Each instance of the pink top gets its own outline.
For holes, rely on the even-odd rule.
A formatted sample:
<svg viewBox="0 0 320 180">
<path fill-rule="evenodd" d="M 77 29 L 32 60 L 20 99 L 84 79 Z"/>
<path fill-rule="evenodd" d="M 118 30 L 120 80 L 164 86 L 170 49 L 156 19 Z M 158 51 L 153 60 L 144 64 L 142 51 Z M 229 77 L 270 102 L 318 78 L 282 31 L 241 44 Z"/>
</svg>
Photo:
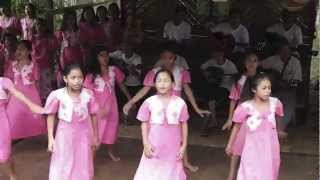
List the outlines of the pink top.
<svg viewBox="0 0 320 180">
<path fill-rule="evenodd" d="M 234 83 L 234 84 L 231 88 L 229 96 L 229 100 L 230 99 L 234 101 L 236 101 L 240 100 L 241 95 L 243 87 L 247 79 L 248 78 L 244 75 L 242 75 L 242 77 L 237 81 L 239 82 Z"/>
<path fill-rule="evenodd" d="M 97 114 L 99 107 L 93 95 L 93 92 L 87 89 L 83 88 L 81 93 L 80 93 L 79 97 L 74 98 L 69 96 L 66 90 L 66 88 L 62 88 L 51 92 L 47 100 L 45 107 L 45 113 L 48 114 L 54 114 L 58 113 L 58 118 L 65 121 L 70 122 L 75 119 L 79 121 L 88 120 L 90 114 Z M 63 95 L 63 98 L 60 96 Z M 67 118 L 70 117 L 70 119 Z"/>
<path fill-rule="evenodd" d="M 181 122 L 185 122 L 189 119 L 189 115 L 188 113 L 187 106 L 183 99 L 177 96 L 173 95 L 171 97 L 169 104 L 166 106 L 164 106 L 160 99 L 161 97 L 158 95 L 154 95 L 145 100 L 143 104 L 141 106 L 139 110 L 137 115 L 137 119 L 143 122 L 149 122 L 152 124 L 164 124 L 178 125 L 180 121 Z"/>
<path fill-rule="evenodd" d="M 62 68 L 66 65 L 64 64 L 75 63 L 82 63 L 83 57 L 83 50 L 81 46 L 80 37 L 80 33 L 79 31 L 73 32 L 75 31 L 57 31 L 55 34 L 56 37 L 59 43 L 58 43 L 60 47 L 57 47 L 60 49 L 58 49 L 60 53 L 60 64 Z"/>
<path fill-rule="evenodd" d="M 55 51 L 58 47 L 58 42 L 56 38 L 54 36 L 50 37 L 44 37 L 42 38 L 38 36 L 34 36 L 32 39 L 32 59 L 36 62 L 37 62 L 41 70 L 42 69 L 46 69 L 50 67 L 50 61 L 53 62 L 54 54 Z"/>
<path fill-rule="evenodd" d="M 19 32 L 21 28 L 19 21 L 15 16 L 8 17 L 0 16 L 0 28 L 1 26 L 2 30 L 9 29 L 7 28 L 11 29 L 11 28 L 15 30 L 16 32 L 14 33 L 19 33 Z"/>
<path fill-rule="evenodd" d="M 92 89 L 96 92 L 103 92 L 107 90 L 111 93 L 112 92 L 114 92 L 115 82 L 116 82 L 119 84 L 123 82 L 125 77 L 124 73 L 118 68 L 114 66 L 110 66 L 109 69 L 109 74 L 102 77 L 99 74 L 93 81 L 93 75 L 91 74 L 87 75 L 84 84 L 84 86 L 90 89 Z"/>
<path fill-rule="evenodd" d="M 121 28 L 121 24 L 120 20 L 115 20 L 111 19 L 106 23 L 104 25 L 104 30 L 108 39 L 107 45 L 109 50 L 112 51 L 116 50 L 120 44 L 122 40 L 123 36 L 123 29 Z"/>
<path fill-rule="evenodd" d="M 33 29 L 35 25 L 36 20 L 35 19 L 31 19 L 26 17 L 21 19 L 20 18 L 20 22 L 22 31 L 22 36 L 23 40 L 30 40 L 30 42 L 33 36 Z"/>
<path fill-rule="evenodd" d="M 8 98 L 8 93 L 5 91 L 13 87 L 14 86 L 11 80 L 7 78 L 1 77 L 0 78 L 0 105 L 3 100 L 7 100 Z"/>
<path fill-rule="evenodd" d="M 181 92 L 184 84 L 188 84 L 191 83 L 191 79 L 189 71 L 186 70 L 186 69 L 176 66 L 175 66 L 172 71 L 174 78 L 175 81 L 174 86 L 172 90 L 173 95 L 180 96 L 181 96 Z M 143 81 L 144 86 L 153 87 L 154 85 L 154 80 L 156 73 L 162 68 L 154 68 L 154 69 L 149 71 L 145 77 L 144 82 Z"/>
<path fill-rule="evenodd" d="M 239 105 L 236 109 L 234 113 L 233 120 L 233 122 L 238 123 L 246 123 L 246 124 L 250 131 L 254 131 L 261 125 L 262 121 L 267 120 L 275 129 L 276 125 L 276 121 L 275 116 L 280 116 L 282 117 L 284 115 L 283 110 L 283 105 L 277 98 L 271 97 L 269 99 L 269 109 L 264 112 L 260 112 L 256 109 L 252 103 L 252 101 L 247 101 Z"/>
<path fill-rule="evenodd" d="M 97 45 L 105 45 L 106 41 L 106 35 L 103 28 L 100 24 L 98 24 L 95 26 L 91 26 L 91 25 L 84 22 L 80 22 L 79 26 L 80 32 L 80 40 L 82 43 L 87 45 L 91 47 L 92 48 Z"/>
<path fill-rule="evenodd" d="M 10 63 L 8 68 L 5 73 L 5 76 L 9 78 L 14 81 L 14 84 L 18 84 L 29 85 L 33 84 L 40 79 L 39 70 L 39 69 L 36 63 L 32 62 L 30 62 L 30 64 L 22 66 L 24 67 L 19 67 L 19 65 L 17 61 L 12 61 L 14 62 Z"/>
</svg>

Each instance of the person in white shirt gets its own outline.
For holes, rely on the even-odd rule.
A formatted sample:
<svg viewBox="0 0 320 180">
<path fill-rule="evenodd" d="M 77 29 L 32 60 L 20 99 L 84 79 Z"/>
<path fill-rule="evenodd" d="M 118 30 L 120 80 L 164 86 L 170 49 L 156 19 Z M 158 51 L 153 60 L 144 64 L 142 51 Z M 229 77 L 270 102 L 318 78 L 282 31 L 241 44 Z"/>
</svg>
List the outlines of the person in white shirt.
<svg viewBox="0 0 320 180">
<path fill-rule="evenodd" d="M 230 20 L 228 22 L 222 23 L 212 27 L 210 27 L 210 31 L 213 33 L 221 32 L 225 35 L 230 35 L 230 33 L 233 37 L 235 42 L 235 46 L 233 50 L 233 53 L 239 52 L 244 53 L 246 49 L 249 45 L 250 41 L 249 33 L 247 29 L 244 25 L 241 24 L 240 15 L 241 14 L 235 13 L 230 16 Z"/>
<path fill-rule="evenodd" d="M 298 46 L 303 44 L 303 36 L 302 32 L 301 27 L 296 24 L 295 21 L 296 20 L 294 16 L 290 15 L 289 13 L 285 11 L 282 16 L 282 21 L 281 23 L 275 24 L 267 28 L 267 32 L 275 33 L 286 38 L 288 41 L 290 45 L 290 47 L 295 49 L 299 47 Z"/>
<path fill-rule="evenodd" d="M 166 23 L 164 27 L 163 34 L 163 38 L 167 40 L 174 41 L 180 44 L 187 40 L 189 40 L 191 37 L 191 25 L 187 22 L 184 19 L 184 12 L 181 8 L 177 8 L 176 11 L 174 18 Z"/>
<path fill-rule="evenodd" d="M 283 129 L 285 129 L 291 120 L 295 118 L 294 113 L 295 115 L 296 101 L 296 87 L 298 83 L 302 81 L 302 69 L 300 63 L 298 59 L 291 55 L 291 51 L 289 45 L 285 43 L 279 49 L 277 54 L 273 56 L 269 57 L 261 62 L 262 67 L 265 69 L 270 69 L 276 71 L 280 76 L 274 82 L 280 81 L 283 85 L 278 88 L 276 92 L 274 92 L 274 96 L 278 97 L 282 102 L 284 106 L 284 117 L 283 119 L 284 125 Z"/>
<path fill-rule="evenodd" d="M 127 75 L 126 74 L 125 84 L 131 92 L 129 93 L 135 94 L 141 87 L 141 69 L 142 63 L 141 56 L 135 53 L 131 45 L 127 43 L 123 43 L 120 50 L 115 51 L 109 54 L 110 57 L 114 59 L 116 65 L 117 64 L 124 71 Z"/>
<path fill-rule="evenodd" d="M 234 77 L 238 72 L 235 64 L 231 61 L 225 58 L 223 49 L 216 49 L 212 54 L 212 58 L 203 63 L 200 67 L 204 76 L 206 80 L 202 89 L 201 93 L 208 102 L 208 107 L 211 112 L 211 116 L 205 124 L 202 130 L 201 136 L 208 136 L 209 127 L 212 122 L 216 120 L 215 115 L 216 106 L 227 105 L 223 103 L 228 102 L 228 97 L 231 87 L 234 82 Z"/>
</svg>

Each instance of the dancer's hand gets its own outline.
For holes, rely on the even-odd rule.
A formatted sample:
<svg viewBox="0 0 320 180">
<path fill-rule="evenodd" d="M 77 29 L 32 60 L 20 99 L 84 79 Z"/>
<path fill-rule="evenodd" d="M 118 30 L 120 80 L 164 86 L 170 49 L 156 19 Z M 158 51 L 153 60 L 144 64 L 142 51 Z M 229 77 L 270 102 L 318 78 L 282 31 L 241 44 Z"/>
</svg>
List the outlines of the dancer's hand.
<svg viewBox="0 0 320 180">
<path fill-rule="evenodd" d="M 129 102 L 124 105 L 123 109 L 123 113 L 126 115 L 128 115 L 130 110 L 134 104 L 129 101 Z"/>
<path fill-rule="evenodd" d="M 53 151 L 54 141 L 56 141 L 52 138 L 51 137 L 48 141 L 48 146 L 47 151 L 52 153 Z"/>
<path fill-rule="evenodd" d="M 205 115 L 210 115 L 211 113 L 211 112 L 207 110 L 197 109 L 196 108 L 196 113 L 201 117 L 203 118 Z"/>
<path fill-rule="evenodd" d="M 182 146 L 179 150 L 178 154 L 177 155 L 178 160 L 182 160 L 184 156 L 186 151 L 186 147 L 184 146 Z"/>
<path fill-rule="evenodd" d="M 225 148 L 225 152 L 228 156 L 232 156 L 233 155 L 231 146 L 227 145 L 226 150 Z"/>
<path fill-rule="evenodd" d="M 149 143 L 145 145 L 144 146 L 144 153 L 146 157 L 150 159 L 151 158 L 153 157 L 154 149 L 153 149 L 151 144 Z"/>
<path fill-rule="evenodd" d="M 223 132 L 225 130 L 230 130 L 232 127 L 232 120 L 230 119 L 228 119 L 226 123 L 225 123 L 222 128 Z"/>
</svg>

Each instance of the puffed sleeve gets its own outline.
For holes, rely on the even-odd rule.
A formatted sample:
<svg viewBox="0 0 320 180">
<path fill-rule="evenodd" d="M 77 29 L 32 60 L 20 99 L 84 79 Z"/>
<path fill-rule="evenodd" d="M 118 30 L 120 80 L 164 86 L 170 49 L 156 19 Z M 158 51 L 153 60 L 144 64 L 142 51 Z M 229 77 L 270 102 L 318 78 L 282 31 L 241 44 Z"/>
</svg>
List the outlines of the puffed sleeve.
<svg viewBox="0 0 320 180">
<path fill-rule="evenodd" d="M 150 120 L 151 113 L 150 112 L 149 104 L 148 100 L 145 100 L 139 109 L 137 116 L 137 118 L 139 121 L 146 122 Z"/>
<path fill-rule="evenodd" d="M 46 101 L 44 109 L 45 109 L 45 114 L 56 114 L 58 112 L 59 104 L 60 104 L 56 94 L 56 91 L 54 91 L 50 93 Z"/>
<path fill-rule="evenodd" d="M 243 104 L 242 104 L 238 106 L 235 111 L 233 117 L 233 122 L 237 123 L 241 123 L 245 122 L 249 114 L 248 113 L 248 109 L 246 107 L 245 108 Z"/>
</svg>

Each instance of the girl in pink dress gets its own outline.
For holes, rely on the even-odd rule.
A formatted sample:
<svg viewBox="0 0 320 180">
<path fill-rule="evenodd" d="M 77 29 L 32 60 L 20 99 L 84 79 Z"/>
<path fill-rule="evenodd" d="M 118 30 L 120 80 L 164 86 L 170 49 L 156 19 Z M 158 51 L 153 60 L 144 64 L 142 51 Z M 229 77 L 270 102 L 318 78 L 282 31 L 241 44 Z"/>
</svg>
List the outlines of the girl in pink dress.
<svg viewBox="0 0 320 180">
<path fill-rule="evenodd" d="M 36 28 L 36 33 L 32 38 L 32 60 L 36 62 L 39 66 L 40 70 L 40 95 L 42 100 L 45 101 L 46 98 L 52 90 L 53 81 L 54 75 L 53 76 L 54 68 L 53 70 L 55 56 L 57 47 L 58 47 L 58 43 L 57 39 L 53 35 L 48 32 L 46 20 L 38 18 L 37 20 L 35 30 Z"/>
<path fill-rule="evenodd" d="M 242 76 L 239 76 L 235 84 L 232 86 L 229 97 L 230 98 L 229 113 L 227 122 L 226 122 L 222 128 L 222 130 L 230 130 L 232 126 L 232 119 L 234 111 L 237 105 L 242 102 L 243 99 L 248 96 L 249 92 L 249 80 L 256 74 L 258 65 L 258 58 L 256 54 L 252 52 L 248 52 L 245 57 L 244 64 L 244 72 L 240 74 Z M 245 139 L 245 135 L 244 126 L 241 126 L 240 130 L 233 145 L 233 156 L 231 157 L 229 174 L 228 176 L 228 180 L 232 180 L 236 179 L 237 171 L 239 164 L 243 146 Z"/>
<path fill-rule="evenodd" d="M 33 36 L 35 32 L 36 14 L 36 10 L 35 6 L 31 3 L 28 3 L 25 7 L 25 14 L 26 16 L 24 18 L 20 19 L 21 28 L 22 32 L 22 38 L 23 40 L 27 40 L 31 41 Z"/>
<path fill-rule="evenodd" d="M 117 140 L 117 136 L 119 123 L 119 116 L 118 107 L 115 89 L 115 85 L 117 84 L 121 90 L 129 100 L 131 97 L 126 87 L 123 83 L 125 77 L 123 73 L 117 67 L 113 66 L 109 66 L 109 57 L 107 52 L 104 47 L 96 47 L 95 49 L 96 53 L 94 53 L 91 72 L 86 77 L 84 84 L 84 86 L 93 90 L 95 94 L 97 100 L 101 108 L 98 114 L 100 139 L 102 144 L 106 144 L 108 147 L 108 154 L 110 158 L 114 161 L 118 161 L 121 159 L 113 154 L 113 146 Z"/>
<path fill-rule="evenodd" d="M 279 118 L 283 116 L 283 107 L 281 102 L 276 98 L 270 97 L 271 91 L 271 82 L 269 77 L 265 74 L 258 74 L 253 77 L 250 87 L 251 93 L 251 98 L 238 106 L 235 111 L 233 117 L 234 126 L 225 152 L 230 156 L 234 154 L 233 145 L 242 125 L 244 129 L 245 139 L 242 151 L 240 165 L 237 176 L 237 180 L 253 180 L 260 179 L 277 180 L 280 166 L 280 150 L 278 136 L 283 137 L 287 135 L 281 130 L 281 122 Z"/>
<path fill-rule="evenodd" d="M 121 25 L 121 21 L 119 17 L 120 15 L 120 11 L 118 6 L 116 3 L 112 3 L 109 5 L 109 9 L 110 17 L 107 24 L 105 31 L 107 35 L 108 39 L 108 43 L 107 43 L 109 51 L 112 52 L 118 49 L 119 49 L 121 43 L 123 39 L 123 28 Z"/>
<path fill-rule="evenodd" d="M 23 93 L 28 98 L 38 105 L 41 105 L 41 102 L 38 90 L 39 70 L 37 64 L 31 60 L 31 42 L 23 40 L 18 44 L 17 49 L 15 54 L 16 60 L 10 63 L 9 67 L 5 73 L 5 76 L 11 79 L 14 83 L 17 89 Z M 12 95 L 9 99 L 7 107 L 8 117 L 10 125 L 12 139 L 20 139 L 40 135 L 46 133 L 46 125 L 44 120 L 41 115 L 36 115 L 31 112 L 30 111 L 27 106 L 18 99 Z"/>
<path fill-rule="evenodd" d="M 83 65 L 84 56 L 83 58 L 83 52 L 80 41 L 80 33 L 79 29 L 77 25 L 77 19 L 76 12 L 73 10 L 66 10 L 63 15 L 63 19 L 62 24 L 60 28 L 60 30 L 55 33 L 60 49 L 57 50 L 61 53 L 60 54 L 58 66 L 57 78 L 58 86 L 61 87 L 60 81 L 61 83 L 62 81 L 62 74 L 61 76 L 62 69 L 64 69 L 66 65 L 75 63 L 80 64 L 82 67 Z"/>
<path fill-rule="evenodd" d="M 157 72 L 154 80 L 157 94 L 146 99 L 140 108 L 136 118 L 142 122 L 141 126 L 144 149 L 140 163 L 135 175 L 134 180 L 186 180 L 186 174 L 185 174 L 182 160 L 186 151 L 187 145 L 188 128 L 187 121 L 189 117 L 187 106 L 183 99 L 171 93 L 171 89 L 173 88 L 174 78 L 170 71 L 164 69 Z"/>
<path fill-rule="evenodd" d="M 67 10 L 64 12 L 62 24 L 60 28 L 60 30 L 55 33 L 56 36 L 59 41 L 60 47 L 60 69 L 64 69 L 65 65 L 70 64 L 77 63 L 81 65 L 82 65 L 83 61 L 83 57 L 82 50 L 80 42 L 80 33 L 77 24 L 77 19 L 76 12 L 72 10 Z"/>
<path fill-rule="evenodd" d="M 93 159 L 93 150 L 97 150 L 99 140 L 98 137 L 96 115 L 98 111 L 98 105 L 96 102 L 92 91 L 88 89 L 82 88 L 83 79 L 84 77 L 79 65 L 68 65 L 65 69 L 63 78 L 66 84 L 66 87 L 51 92 L 47 100 L 45 107 L 45 113 L 48 114 L 47 120 L 48 130 L 48 151 L 52 152 L 49 176 L 49 180 L 93 180 L 94 176 Z M 56 116 L 60 120 L 54 137 L 54 127 Z"/>
<path fill-rule="evenodd" d="M 16 98 L 29 107 L 29 109 L 35 113 L 39 113 L 39 114 L 43 112 L 43 109 L 39 106 L 34 104 L 19 91 L 15 89 L 15 88 L 11 80 L 7 78 L 1 77 L 0 78 L 0 117 L 1 121 L 0 132 L 0 165 L 4 165 L 7 167 L 9 176 L 10 176 L 10 180 L 16 180 L 16 174 L 13 160 L 11 157 L 11 140 L 10 127 L 6 109 L 6 106 L 9 95 L 8 92 Z"/>
<path fill-rule="evenodd" d="M 14 16 L 12 16 L 11 11 L 9 7 L 4 7 L 1 12 L 2 16 L 0 16 L 0 27 L 2 30 L 2 34 L 1 38 L 4 34 L 10 33 L 9 34 L 17 35 L 21 34 L 20 33 L 21 26 L 18 19 Z"/>
<path fill-rule="evenodd" d="M 97 19 L 94 11 L 92 7 L 85 7 L 82 12 L 82 16 L 79 24 L 80 34 L 80 39 L 82 46 L 84 50 L 85 59 L 84 62 L 86 68 L 90 61 L 93 48 L 98 45 L 102 45 L 105 46 L 107 40 L 106 37 L 103 27 L 97 22 Z"/>
<path fill-rule="evenodd" d="M 17 43 L 17 41 L 16 36 L 15 36 L 11 34 L 5 34 L 4 37 L 4 43 L 0 45 L 0 61 L 4 63 L 5 64 L 1 67 L 5 69 L 0 70 L 3 71 L 7 69 L 9 65 L 15 58 L 15 54 Z"/>
<path fill-rule="evenodd" d="M 160 60 L 162 61 L 163 67 L 168 70 L 173 74 L 175 82 L 173 87 L 171 91 L 172 94 L 180 97 L 183 89 L 187 97 L 195 111 L 197 113 L 202 117 L 206 114 L 210 114 L 210 112 L 203 110 L 199 108 L 196 102 L 192 91 L 189 85 L 191 82 L 191 80 L 189 72 L 183 68 L 175 65 L 176 54 L 175 55 L 174 50 L 169 47 L 167 47 L 161 54 Z M 127 114 L 133 105 L 145 96 L 146 96 L 151 89 L 154 85 L 154 79 L 156 74 L 161 68 L 155 68 L 148 72 L 143 82 L 144 86 L 129 102 L 127 102 L 123 108 L 124 113 Z M 193 172 L 197 171 L 198 167 L 191 165 L 188 159 L 187 152 L 186 155 L 183 160 L 184 160 L 184 166 Z"/>
</svg>

